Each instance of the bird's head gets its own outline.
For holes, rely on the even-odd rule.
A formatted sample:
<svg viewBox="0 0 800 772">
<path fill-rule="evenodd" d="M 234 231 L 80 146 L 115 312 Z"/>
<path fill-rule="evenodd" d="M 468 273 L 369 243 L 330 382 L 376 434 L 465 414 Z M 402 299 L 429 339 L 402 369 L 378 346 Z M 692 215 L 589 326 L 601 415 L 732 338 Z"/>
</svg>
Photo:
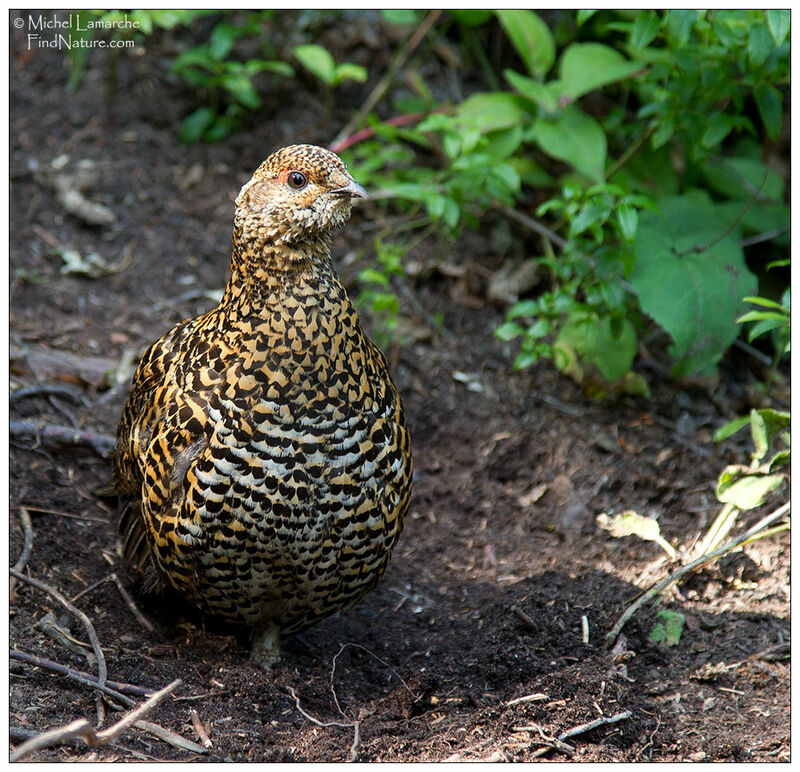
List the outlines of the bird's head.
<svg viewBox="0 0 800 772">
<path fill-rule="evenodd" d="M 278 150 L 267 158 L 256 171 L 250 181 L 243 186 L 236 200 L 235 220 L 243 241 L 256 247 L 269 244 L 302 247 L 303 243 L 316 242 L 334 228 L 343 225 L 350 217 L 352 197 L 367 197 L 366 191 L 351 176 L 342 160 L 335 154 L 324 148 L 312 145 L 291 145 Z"/>
</svg>

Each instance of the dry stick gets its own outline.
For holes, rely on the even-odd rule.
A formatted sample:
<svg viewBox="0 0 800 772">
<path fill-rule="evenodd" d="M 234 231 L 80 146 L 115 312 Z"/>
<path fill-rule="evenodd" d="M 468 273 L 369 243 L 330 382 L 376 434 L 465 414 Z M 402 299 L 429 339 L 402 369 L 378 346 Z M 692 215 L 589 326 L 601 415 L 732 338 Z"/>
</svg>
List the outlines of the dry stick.
<svg viewBox="0 0 800 772">
<path fill-rule="evenodd" d="M 64 397 L 77 404 L 87 404 L 87 399 L 76 388 L 66 385 L 43 383 L 39 383 L 20 388 L 10 393 L 9 398 L 10 402 L 37 396 L 59 396 Z"/>
<path fill-rule="evenodd" d="M 192 724 L 198 738 L 205 748 L 211 748 L 213 744 L 201 720 L 198 712 L 195 708 L 191 708 L 190 713 Z"/>
<path fill-rule="evenodd" d="M 790 502 L 788 502 L 763 518 L 745 532 L 711 552 L 701 556 L 678 569 L 646 591 L 639 599 L 626 609 L 612 629 L 605 637 L 606 646 L 611 647 L 626 623 L 640 607 L 683 576 L 724 555 L 748 541 L 773 522 L 789 513 L 790 509 Z"/>
<path fill-rule="evenodd" d="M 566 240 L 538 221 L 523 213 L 506 205 L 495 203 L 496 208 L 510 218 L 515 220 L 526 227 L 540 234 L 549 240 L 561 250 L 566 246 Z"/>
<path fill-rule="evenodd" d="M 11 659 L 55 672 L 69 677 L 77 681 L 98 688 L 98 678 L 92 674 L 76 670 L 46 658 L 15 649 L 11 649 L 8 655 Z M 141 697 L 149 697 L 157 690 L 126 683 L 107 680 L 105 684 L 118 694 L 129 694 Z"/>
<path fill-rule="evenodd" d="M 101 585 L 109 581 L 111 576 L 110 574 L 103 577 L 99 580 L 90 585 L 71 598 L 71 600 L 73 603 L 85 595 L 97 588 Z"/>
<path fill-rule="evenodd" d="M 98 685 L 105 685 L 107 674 L 106 662 L 93 625 L 88 616 L 69 601 L 57 590 L 46 583 L 28 576 L 10 568 L 8 572 L 19 580 L 47 593 L 81 621 L 85 628 L 97 660 L 98 670 Z"/>
<path fill-rule="evenodd" d="M 114 449 L 116 442 L 115 438 L 110 436 L 88 431 L 77 430 L 70 427 L 48 424 L 41 422 L 36 423 L 27 421 L 14 420 L 9 422 L 9 435 L 13 438 L 36 440 L 37 444 L 86 446 L 102 457 L 106 457 Z"/>
<path fill-rule="evenodd" d="M 111 573 L 109 579 L 114 583 L 129 609 L 142 626 L 148 632 L 152 633 L 155 629 L 151 622 L 142 614 L 129 594 L 122 584 L 116 573 Z"/>
<path fill-rule="evenodd" d="M 85 515 L 72 513 L 41 507 L 36 505 L 22 504 L 21 507 L 33 512 L 53 515 L 63 517 L 77 519 L 104 524 L 108 524 L 108 520 Z"/>
<path fill-rule="evenodd" d="M 86 719 L 79 719 L 61 727 L 46 731 L 25 742 L 10 754 L 10 761 L 15 762 L 36 751 L 59 744 L 77 737 L 82 737 L 91 748 L 106 744 L 116 739 L 130 727 L 148 714 L 174 690 L 181 684 L 181 680 L 177 679 L 166 687 L 152 695 L 149 699 L 138 707 L 126 714 L 116 723 L 107 729 L 98 732 Z"/>
<path fill-rule="evenodd" d="M 98 683 L 96 677 L 46 660 L 12 649 L 9 657 L 22 662 L 26 662 L 62 673 L 72 680 L 91 687 L 129 707 L 135 704 L 134 701 L 109 685 L 108 681 L 102 685 Z"/>
<path fill-rule="evenodd" d="M 354 130 L 382 98 L 389 87 L 395 74 L 405 63 L 408 58 L 426 36 L 441 14 L 442 10 L 430 10 L 426 16 L 395 57 L 386 72 L 370 93 L 358 111 L 339 133 L 334 141 L 330 146 L 332 150 Z"/>
<path fill-rule="evenodd" d="M 24 541 L 23 548 L 18 559 L 14 565 L 14 569 L 19 572 L 23 572 L 29 560 L 32 550 L 34 534 L 30 513 L 24 508 L 19 508 L 20 519 L 23 529 Z M 15 594 L 16 579 L 11 577 L 9 583 L 9 596 L 13 601 Z"/>
<path fill-rule="evenodd" d="M 358 747 L 360 742 L 360 721 L 343 723 L 334 721 L 330 722 L 322 722 L 310 715 L 301 707 L 299 698 L 292 687 L 287 687 L 288 690 L 295 702 L 297 710 L 308 720 L 316 725 L 324 728 L 334 726 L 354 729 L 354 739 L 350 751 L 350 756 L 347 762 L 354 762 L 357 758 Z"/>
<path fill-rule="evenodd" d="M 562 742 L 569 738 L 579 735 L 605 725 L 613 724 L 626 719 L 632 715 L 632 711 L 628 710 L 614 715 L 610 717 L 602 717 L 587 723 L 578 726 L 559 734 L 557 739 Z"/>
<path fill-rule="evenodd" d="M 192 741 L 185 738 L 178 734 L 151 722 L 141 720 L 137 720 L 134 724 L 135 727 L 147 732 L 167 743 L 174 747 L 196 753 L 203 754 L 208 753 L 208 749 Z"/>
</svg>

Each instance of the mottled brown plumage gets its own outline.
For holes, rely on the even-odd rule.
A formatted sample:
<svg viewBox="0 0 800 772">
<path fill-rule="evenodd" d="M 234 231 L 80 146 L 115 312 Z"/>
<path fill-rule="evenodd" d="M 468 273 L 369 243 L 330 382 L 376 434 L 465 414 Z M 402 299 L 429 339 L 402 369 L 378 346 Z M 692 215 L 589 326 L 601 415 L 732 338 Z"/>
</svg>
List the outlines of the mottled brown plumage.
<svg viewBox="0 0 800 772">
<path fill-rule="evenodd" d="M 206 611 L 255 628 L 253 656 L 267 662 L 277 659 L 278 634 L 297 631 L 332 613 L 355 604 L 380 579 L 405 521 L 411 489 L 412 463 L 402 407 L 383 353 L 366 337 L 330 260 L 330 231 L 349 219 L 351 198 L 366 195 L 335 154 L 313 145 L 285 147 L 267 158 L 236 198 L 231 276 L 220 305 L 205 315 L 180 323 L 149 348 L 139 364 L 119 427 L 114 462 L 115 487 L 124 505 L 120 524 L 126 558 L 136 571 L 152 563 L 156 575 Z"/>
</svg>

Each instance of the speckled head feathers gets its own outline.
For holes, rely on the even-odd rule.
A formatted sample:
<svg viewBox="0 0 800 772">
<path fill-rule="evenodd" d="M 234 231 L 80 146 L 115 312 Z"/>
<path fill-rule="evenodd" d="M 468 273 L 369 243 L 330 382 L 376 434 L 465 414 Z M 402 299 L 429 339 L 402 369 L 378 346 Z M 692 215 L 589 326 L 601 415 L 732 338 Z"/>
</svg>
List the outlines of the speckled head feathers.
<svg viewBox="0 0 800 772">
<path fill-rule="evenodd" d="M 324 148 L 312 145 L 291 145 L 274 152 L 258 168 L 251 179 L 242 189 L 236 200 L 236 223 L 241 229 L 241 240 L 257 249 L 271 245 L 298 245 L 316 241 L 333 229 L 342 225 L 349 219 L 351 199 L 355 197 L 366 197 L 366 192 L 351 176 L 342 160 L 335 154 Z"/>
</svg>

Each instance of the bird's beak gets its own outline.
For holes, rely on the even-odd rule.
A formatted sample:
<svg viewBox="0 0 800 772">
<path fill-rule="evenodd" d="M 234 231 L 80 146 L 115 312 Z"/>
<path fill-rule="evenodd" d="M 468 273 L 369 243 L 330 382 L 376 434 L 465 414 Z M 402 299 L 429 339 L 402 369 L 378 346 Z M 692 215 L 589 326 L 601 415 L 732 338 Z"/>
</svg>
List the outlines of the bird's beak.
<svg viewBox="0 0 800 772">
<path fill-rule="evenodd" d="M 345 196 L 364 198 L 368 198 L 368 195 L 365 189 L 358 183 L 352 180 L 346 186 L 330 191 L 334 194 Z"/>
</svg>

